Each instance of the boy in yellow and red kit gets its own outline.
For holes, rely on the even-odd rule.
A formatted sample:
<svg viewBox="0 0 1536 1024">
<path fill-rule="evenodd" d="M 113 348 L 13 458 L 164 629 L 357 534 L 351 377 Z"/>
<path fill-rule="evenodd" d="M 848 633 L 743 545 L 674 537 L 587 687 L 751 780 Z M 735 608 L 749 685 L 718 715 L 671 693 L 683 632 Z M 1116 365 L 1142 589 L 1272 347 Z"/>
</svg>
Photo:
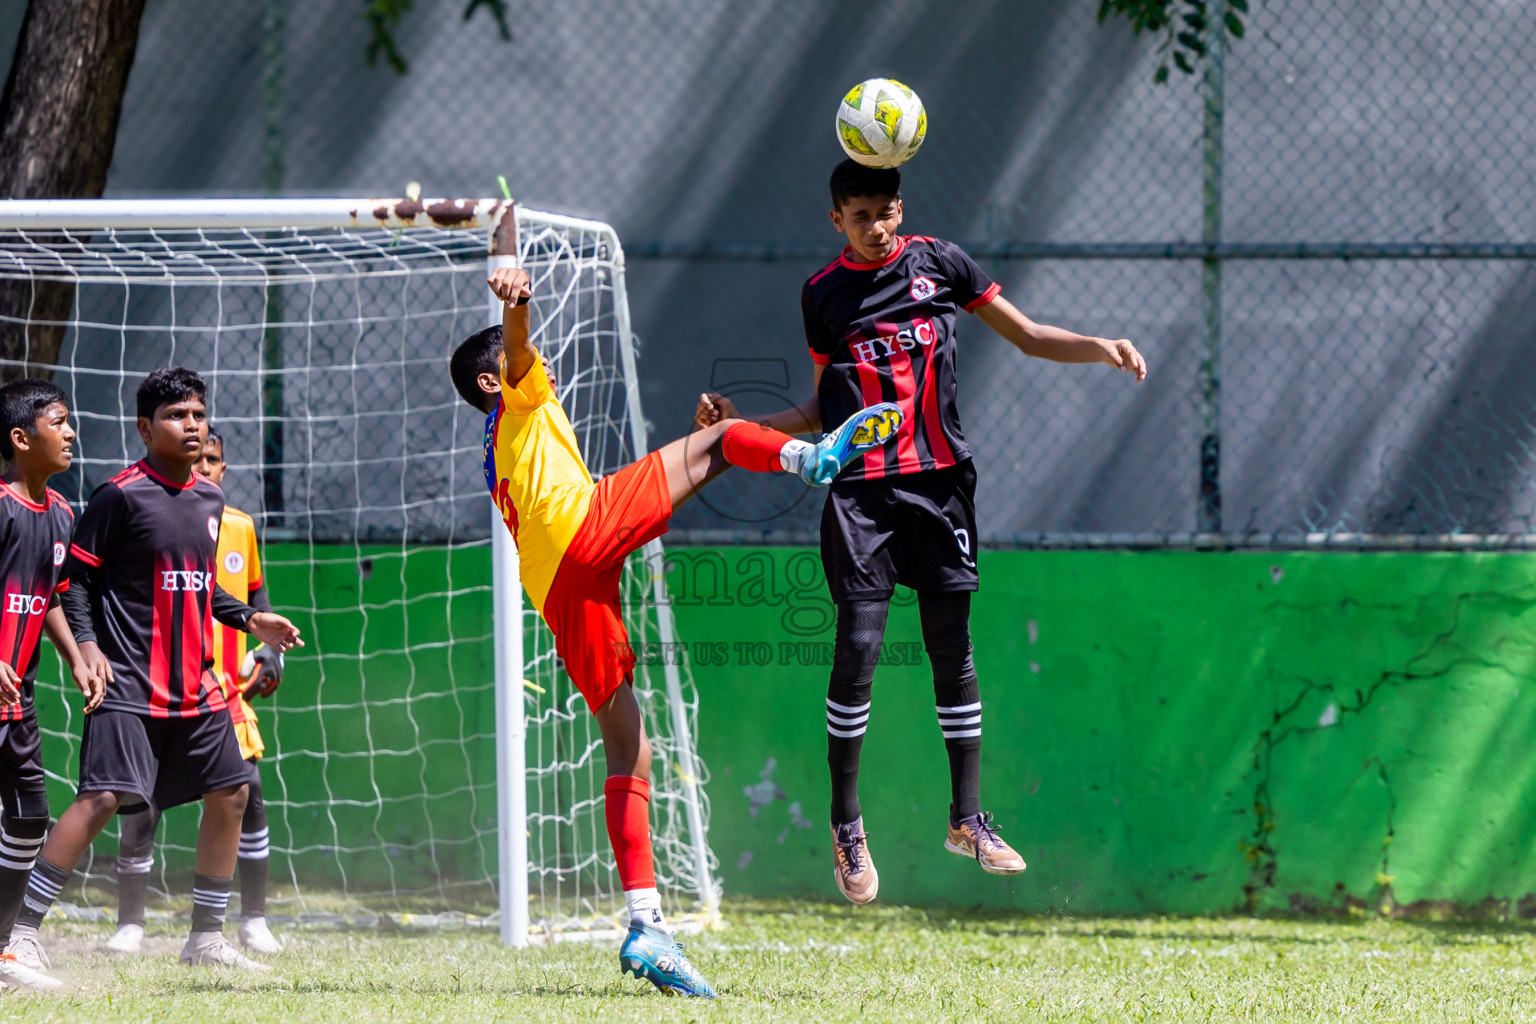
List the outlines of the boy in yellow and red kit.
<svg viewBox="0 0 1536 1024">
<path fill-rule="evenodd" d="M 619 584 L 626 556 L 666 532 L 674 509 L 731 464 L 759 472 L 794 472 L 813 487 L 827 484 L 849 461 L 893 438 L 902 420 L 898 408 L 887 403 L 860 410 L 815 445 L 742 420 L 724 420 L 673 442 L 594 484 L 541 358 L 529 341 L 529 275 L 520 269 L 501 268 L 488 280 L 492 290 L 506 305 L 501 326 L 480 331 L 457 347 L 449 366 L 455 388 L 466 401 L 486 415 L 484 468 L 488 487 L 518 547 L 521 582 L 551 630 L 568 675 L 589 704 L 601 731 L 607 769 L 605 817 L 632 922 L 620 952 L 621 967 L 666 992 L 711 998 L 715 995 L 666 928 L 655 880 L 648 819 L 650 747 L 631 684 L 634 662 L 619 606 Z"/>
</svg>

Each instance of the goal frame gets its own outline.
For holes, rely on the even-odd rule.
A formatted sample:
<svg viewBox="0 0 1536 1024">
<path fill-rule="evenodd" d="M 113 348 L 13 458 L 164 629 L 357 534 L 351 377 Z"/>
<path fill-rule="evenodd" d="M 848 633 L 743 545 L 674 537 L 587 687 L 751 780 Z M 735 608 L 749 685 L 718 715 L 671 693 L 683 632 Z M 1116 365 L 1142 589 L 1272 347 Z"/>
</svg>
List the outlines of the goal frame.
<svg viewBox="0 0 1536 1024">
<path fill-rule="evenodd" d="M 404 229 L 419 227 L 483 232 L 487 239 L 486 270 L 519 265 L 515 204 L 511 199 L 407 198 L 239 198 L 0 200 L 0 230 L 48 232 L 102 229 Z M 531 942 L 527 808 L 526 717 L 524 710 L 523 596 L 516 548 L 498 510 L 486 495 L 492 541 L 498 843 L 500 938 L 507 947 L 527 947 Z M 718 888 L 709 864 L 694 737 L 690 729 L 679 668 L 673 658 L 663 658 L 663 669 L 672 730 L 676 737 L 690 843 L 699 882 L 698 896 L 708 920 L 718 915 Z M 638 457 L 648 450 L 627 298 L 623 249 L 615 231 L 606 223 L 542 212 L 538 216 L 553 226 L 591 232 L 604 238 L 613 253 L 614 306 L 633 449 Z M 644 549 L 659 637 L 667 651 L 675 645 L 675 624 L 666 586 L 662 542 L 653 539 Z M 503 304 L 486 288 L 487 324 L 500 324 Z"/>
</svg>

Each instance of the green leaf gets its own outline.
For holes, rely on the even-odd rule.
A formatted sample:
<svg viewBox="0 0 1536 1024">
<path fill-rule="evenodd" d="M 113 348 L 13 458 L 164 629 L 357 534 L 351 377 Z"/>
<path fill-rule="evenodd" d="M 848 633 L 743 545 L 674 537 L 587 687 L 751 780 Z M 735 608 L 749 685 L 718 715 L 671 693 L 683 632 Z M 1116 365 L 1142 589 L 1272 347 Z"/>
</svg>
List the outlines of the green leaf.
<svg viewBox="0 0 1536 1024">
<path fill-rule="evenodd" d="M 1160 85 L 1166 84 L 1169 78 L 1169 69 L 1166 63 L 1162 63 L 1157 69 L 1154 75 L 1154 84 Z"/>
<path fill-rule="evenodd" d="M 1174 52 L 1173 58 L 1176 65 L 1186 74 L 1194 74 L 1194 69 L 1183 51 Z"/>
<path fill-rule="evenodd" d="M 1224 19 L 1227 30 L 1233 37 L 1239 39 L 1243 38 L 1244 32 L 1244 27 L 1242 22 L 1237 15 L 1231 12 L 1227 12 Z"/>
<path fill-rule="evenodd" d="M 1248 5 L 1247 0 L 1228 0 L 1228 6 L 1232 9 L 1244 13 L 1248 13 Z"/>
<path fill-rule="evenodd" d="M 1200 14 L 1186 14 L 1183 18 L 1184 22 L 1195 32 L 1203 31 L 1206 26 L 1206 20 L 1204 16 Z"/>
</svg>

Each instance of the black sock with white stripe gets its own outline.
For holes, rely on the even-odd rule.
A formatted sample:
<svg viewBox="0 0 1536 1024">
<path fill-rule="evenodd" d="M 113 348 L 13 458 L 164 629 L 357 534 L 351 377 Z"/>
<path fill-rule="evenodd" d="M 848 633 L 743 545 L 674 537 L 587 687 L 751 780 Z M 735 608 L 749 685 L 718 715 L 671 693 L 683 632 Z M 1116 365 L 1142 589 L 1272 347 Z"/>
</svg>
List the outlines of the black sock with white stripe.
<svg viewBox="0 0 1536 1024">
<path fill-rule="evenodd" d="M 243 920 L 265 916 L 269 870 L 269 829 L 264 823 L 257 831 L 241 832 L 238 865 L 241 895 L 241 913 Z"/>
<path fill-rule="evenodd" d="M 143 926 L 146 918 L 147 882 L 154 863 L 152 856 L 134 858 L 119 856 L 117 863 L 118 895 L 118 926 L 133 924 Z"/>
<path fill-rule="evenodd" d="M 980 812 L 979 781 L 982 708 L 972 654 L 968 623 L 971 593 L 919 593 L 919 610 L 925 645 L 933 671 L 937 715 L 949 760 L 952 792 L 951 821 L 955 823 Z"/>
<path fill-rule="evenodd" d="M 195 873 L 193 892 L 193 909 L 191 931 L 195 933 L 222 932 L 233 878 L 215 878 Z"/>
<path fill-rule="evenodd" d="M 854 823 L 861 817 L 857 786 L 862 744 L 870 712 L 872 683 L 886 623 L 888 605 L 887 601 L 846 601 L 838 605 L 833 667 L 829 682 L 827 704 L 828 760 L 831 776 L 831 819 L 833 825 Z"/>
<path fill-rule="evenodd" d="M 48 817 L 34 819 L 7 819 L 0 826 L 0 949 L 8 940 L 14 923 L 21 907 L 29 877 L 43 842 L 48 823 Z"/>
<path fill-rule="evenodd" d="M 35 933 L 44 917 L 72 875 L 72 869 L 61 868 L 40 857 L 36 861 L 30 874 L 20 910 L 15 918 L 15 929 L 29 929 Z"/>
</svg>

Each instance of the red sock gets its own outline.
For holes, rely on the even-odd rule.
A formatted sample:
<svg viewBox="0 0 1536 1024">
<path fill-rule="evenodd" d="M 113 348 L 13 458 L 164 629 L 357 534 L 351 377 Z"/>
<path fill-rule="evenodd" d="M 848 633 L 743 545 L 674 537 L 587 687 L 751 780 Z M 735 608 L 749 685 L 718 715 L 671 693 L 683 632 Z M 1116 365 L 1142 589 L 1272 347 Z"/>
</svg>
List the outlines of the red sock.
<svg viewBox="0 0 1536 1024">
<path fill-rule="evenodd" d="M 785 444 L 793 439 L 789 435 L 754 423 L 738 422 L 727 428 L 722 437 L 722 453 L 728 463 L 755 472 L 773 472 L 783 470 L 779 455 Z"/>
<path fill-rule="evenodd" d="M 625 891 L 656 886 L 649 822 L 650 787 L 647 779 L 631 776 L 609 776 L 604 785 L 606 822 L 622 886 Z"/>
</svg>

